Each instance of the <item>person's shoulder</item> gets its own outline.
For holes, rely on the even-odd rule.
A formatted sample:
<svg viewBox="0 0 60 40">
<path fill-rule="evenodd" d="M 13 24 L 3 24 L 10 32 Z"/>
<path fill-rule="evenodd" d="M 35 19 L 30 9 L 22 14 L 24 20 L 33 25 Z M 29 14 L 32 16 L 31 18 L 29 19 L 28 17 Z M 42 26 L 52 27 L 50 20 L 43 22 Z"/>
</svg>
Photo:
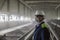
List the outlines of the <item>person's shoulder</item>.
<svg viewBox="0 0 60 40">
<path fill-rule="evenodd" d="M 47 28 L 47 24 L 45 22 L 42 24 L 42 28 Z"/>
</svg>

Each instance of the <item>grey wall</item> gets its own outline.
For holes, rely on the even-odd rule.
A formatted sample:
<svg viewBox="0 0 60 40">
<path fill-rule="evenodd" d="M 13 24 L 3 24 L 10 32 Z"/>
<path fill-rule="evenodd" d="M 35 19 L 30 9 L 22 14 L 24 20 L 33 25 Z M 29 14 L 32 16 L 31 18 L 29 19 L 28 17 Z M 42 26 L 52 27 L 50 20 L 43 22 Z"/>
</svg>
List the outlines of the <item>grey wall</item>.
<svg viewBox="0 0 60 40">
<path fill-rule="evenodd" d="M 60 19 L 60 6 L 58 9 L 58 16 Z"/>
<path fill-rule="evenodd" d="M 8 0 L 3 1 L 5 0 L 0 0 L 0 12 L 4 12 L 5 15 L 6 13 L 9 17 L 11 15 L 22 16 L 27 17 L 31 17 L 31 15 L 33 12 L 33 11 L 22 3 L 17 1 L 18 0 L 12 0 L 6 1 Z M 0 22 L 0 29 L 3 29 L 7 28 L 14 27 L 24 24 L 24 22 L 18 21 L 13 21 L 11 22 Z M 30 12 L 30 10 L 31 10 L 31 11 Z M 1 13 L 1 14 L 2 14 L 3 13 Z"/>
</svg>

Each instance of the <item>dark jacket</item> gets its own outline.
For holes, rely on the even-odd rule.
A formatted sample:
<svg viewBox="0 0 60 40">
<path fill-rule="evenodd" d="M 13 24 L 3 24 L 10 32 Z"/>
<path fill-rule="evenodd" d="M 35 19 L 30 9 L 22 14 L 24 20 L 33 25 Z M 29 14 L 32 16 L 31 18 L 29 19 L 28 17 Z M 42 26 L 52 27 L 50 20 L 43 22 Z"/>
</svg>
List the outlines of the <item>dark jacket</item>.
<svg viewBox="0 0 60 40">
<path fill-rule="evenodd" d="M 50 34 L 48 29 L 46 28 L 42 28 L 42 26 L 41 25 L 45 22 L 41 22 L 43 23 L 36 25 L 36 28 L 34 32 L 34 40 L 49 40 Z"/>
</svg>

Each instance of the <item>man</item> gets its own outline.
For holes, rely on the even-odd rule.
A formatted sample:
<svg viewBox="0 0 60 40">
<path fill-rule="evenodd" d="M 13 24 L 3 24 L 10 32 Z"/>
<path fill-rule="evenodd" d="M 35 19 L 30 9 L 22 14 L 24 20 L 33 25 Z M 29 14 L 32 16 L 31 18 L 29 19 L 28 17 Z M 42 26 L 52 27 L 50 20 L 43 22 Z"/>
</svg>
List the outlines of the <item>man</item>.
<svg viewBox="0 0 60 40">
<path fill-rule="evenodd" d="M 47 26 L 44 21 L 45 15 L 43 11 L 36 11 L 35 18 L 38 24 L 37 23 L 36 28 L 34 32 L 34 40 L 49 40 L 50 34 L 48 29 Z"/>
</svg>

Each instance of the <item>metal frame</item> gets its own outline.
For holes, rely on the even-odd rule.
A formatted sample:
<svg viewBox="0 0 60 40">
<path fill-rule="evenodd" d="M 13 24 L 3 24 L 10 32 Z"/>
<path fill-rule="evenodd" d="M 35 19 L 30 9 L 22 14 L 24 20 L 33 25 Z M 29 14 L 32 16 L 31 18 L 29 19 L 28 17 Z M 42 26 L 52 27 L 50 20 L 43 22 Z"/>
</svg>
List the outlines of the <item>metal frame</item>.
<svg viewBox="0 0 60 40">
<path fill-rule="evenodd" d="M 11 1 L 7 0 L 7 12 L 9 12 L 9 8 L 10 4 L 9 6 L 10 2 Z"/>
<path fill-rule="evenodd" d="M 56 39 L 57 40 L 59 40 L 57 36 L 54 31 L 46 21 L 46 25 L 47 24 L 50 31 L 54 36 Z"/>
<path fill-rule="evenodd" d="M 1 11 L 3 7 L 6 0 L 4 0 L 0 8 Z"/>
<path fill-rule="evenodd" d="M 25 1 L 20 0 L 19 1 L 29 8 L 33 10 L 29 5 L 26 4 L 28 3 L 23 2 Z"/>
<path fill-rule="evenodd" d="M 18 12 L 19 14 L 20 7 L 19 0 L 17 0 L 18 8 Z"/>
<path fill-rule="evenodd" d="M 60 4 L 56 6 L 58 7 L 54 8 L 57 9 L 60 7 Z"/>
<path fill-rule="evenodd" d="M 56 3 L 60 3 L 60 1 L 24 1 L 27 3 L 34 3 L 43 2 L 47 2 Z"/>
</svg>

